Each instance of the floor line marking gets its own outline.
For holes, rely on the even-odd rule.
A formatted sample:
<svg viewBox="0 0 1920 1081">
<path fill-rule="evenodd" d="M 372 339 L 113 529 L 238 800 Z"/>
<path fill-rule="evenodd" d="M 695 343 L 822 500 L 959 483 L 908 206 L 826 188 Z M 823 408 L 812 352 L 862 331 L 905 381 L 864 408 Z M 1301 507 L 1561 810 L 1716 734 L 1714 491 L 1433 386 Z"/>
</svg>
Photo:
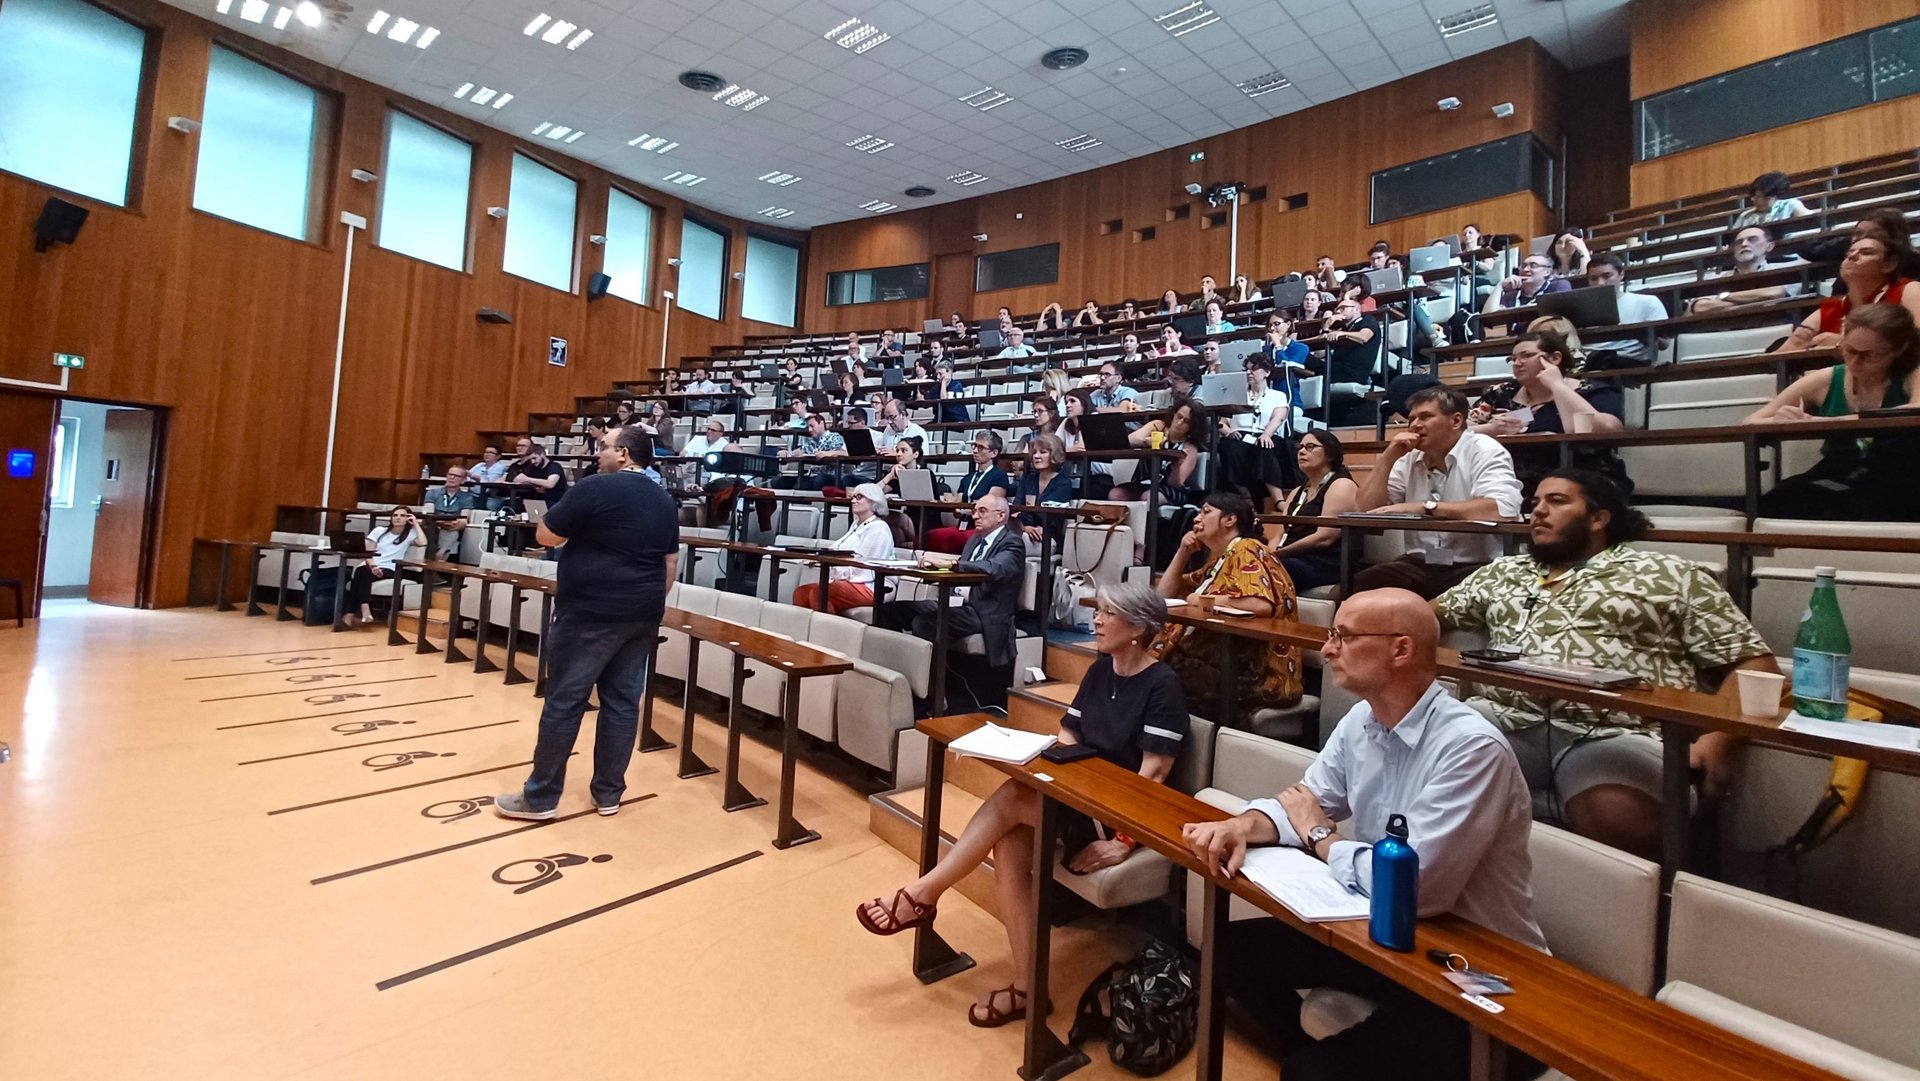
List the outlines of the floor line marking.
<svg viewBox="0 0 1920 1081">
<path fill-rule="evenodd" d="M 625 906 L 733 867 L 761 856 L 764 852 L 755 850 L 720 863 L 576 914 L 376 983 L 376 990 L 383 991 L 496 952 Z"/>
<path fill-rule="evenodd" d="M 200 700 L 201 704 L 213 703 L 295 693 L 318 694 L 326 693 L 326 688 L 317 689 L 311 685 L 280 691 L 262 692 Z M 439 673 L 342 684 L 329 684 L 328 687 L 337 686 L 351 686 L 356 687 L 437 678 Z"/>
<path fill-rule="evenodd" d="M 240 766 L 278 761 L 327 753 L 331 753 L 396 742 L 418 741 L 448 734 L 520 723 L 520 719 L 516 719 L 432 732 L 420 732 L 409 735 L 324 748 L 239 762 Z"/>
<path fill-rule="evenodd" d="M 216 727 L 215 731 L 235 730 L 294 721 L 326 718 L 367 712 L 396 709 L 473 698 L 468 694 L 411 702 L 390 704 L 383 706 L 373 706 L 333 712 L 295 716 Z M 317 690 L 312 693 L 325 693 Z"/>
<path fill-rule="evenodd" d="M 367 661 L 340 662 L 333 664 L 293 667 L 243 672 L 188 676 L 183 679 L 190 681 L 223 678 L 231 678 L 308 671 L 320 669 L 383 663 L 395 663 L 405 659 L 404 656 Z"/>
<path fill-rule="evenodd" d="M 310 880 L 310 885 L 319 885 L 437 855 L 446 853 L 597 813 L 597 808 L 591 807 L 584 810 L 546 820 L 533 822 L 500 832 L 466 840 L 419 853 L 395 858 Z M 655 798 L 658 793 L 649 793 L 620 801 L 621 807 Z"/>
<path fill-rule="evenodd" d="M 201 657 L 179 658 L 171 659 L 173 663 L 177 663 L 221 659 L 230 659 L 310 651 L 322 648 L 329 650 L 341 650 L 374 647 L 385 643 L 360 643 L 362 644 L 319 647 L 308 646 L 288 649 Z"/>
<path fill-rule="evenodd" d="M 427 780 L 351 795 L 331 798 L 269 811 L 265 814 L 272 816 L 399 792 L 531 765 L 532 761 L 528 760 Z M 578 753 L 569 751 L 568 758 Z"/>
</svg>

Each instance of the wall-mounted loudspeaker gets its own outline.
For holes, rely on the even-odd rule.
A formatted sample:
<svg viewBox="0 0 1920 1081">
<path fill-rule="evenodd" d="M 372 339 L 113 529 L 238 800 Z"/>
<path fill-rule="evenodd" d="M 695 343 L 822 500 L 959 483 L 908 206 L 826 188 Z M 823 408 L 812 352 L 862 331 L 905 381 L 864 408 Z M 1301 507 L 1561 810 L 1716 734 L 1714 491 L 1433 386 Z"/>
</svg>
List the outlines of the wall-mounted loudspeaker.
<svg viewBox="0 0 1920 1081">
<path fill-rule="evenodd" d="M 56 198 L 48 198 L 35 224 L 35 252 L 43 252 L 56 243 L 73 244 L 90 212 L 87 208 Z"/>
<path fill-rule="evenodd" d="M 598 299 L 606 295 L 610 288 L 612 280 L 611 276 L 604 273 L 596 273 L 590 277 L 587 290 L 587 295 L 590 300 Z"/>
<path fill-rule="evenodd" d="M 509 324 L 513 321 L 508 314 L 502 311 L 488 307 L 481 307 L 476 315 L 480 322 L 499 324 Z"/>
</svg>

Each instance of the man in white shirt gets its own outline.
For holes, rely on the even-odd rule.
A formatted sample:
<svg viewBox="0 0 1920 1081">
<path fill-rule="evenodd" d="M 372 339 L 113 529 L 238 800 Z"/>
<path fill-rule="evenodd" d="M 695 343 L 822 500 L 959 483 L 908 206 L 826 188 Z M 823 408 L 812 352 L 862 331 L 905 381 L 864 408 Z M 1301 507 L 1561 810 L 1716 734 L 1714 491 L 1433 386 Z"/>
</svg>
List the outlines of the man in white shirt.
<svg viewBox="0 0 1920 1081">
<path fill-rule="evenodd" d="M 1587 286 L 1612 286 L 1617 290 L 1619 323 L 1623 325 L 1663 321 L 1669 314 L 1663 302 L 1655 297 L 1625 289 L 1626 259 L 1614 252 L 1602 252 L 1589 259 L 1587 271 Z M 1609 350 L 1621 362 L 1632 365 L 1653 364 L 1656 354 L 1643 334 L 1630 337 L 1608 338 L 1585 338 L 1588 350 Z"/>
<path fill-rule="evenodd" d="M 1030 345 L 1024 343 L 1024 331 L 1015 325 L 1006 330 L 1006 345 L 995 355 L 995 359 L 1024 359 L 1034 356 L 1037 351 Z"/>
<path fill-rule="evenodd" d="M 1717 280 L 1727 288 L 1716 295 L 1696 297 L 1690 302 L 1689 310 L 1694 313 L 1717 312 L 1748 305 L 1772 302 L 1798 295 L 1799 285 L 1783 284 L 1742 289 L 1736 287 L 1741 277 L 1781 268 L 1768 260 L 1776 241 L 1772 230 L 1766 225 L 1755 223 L 1741 227 L 1734 234 L 1731 249 L 1734 264 L 1731 273 Z"/>
<path fill-rule="evenodd" d="M 734 449 L 732 442 L 726 438 L 724 422 L 718 418 L 708 418 L 703 433 L 690 439 L 681 451 L 681 455 L 690 458 L 703 459 L 710 452 L 722 452 Z"/>
<path fill-rule="evenodd" d="M 1329 876 L 1352 892 L 1372 893 L 1372 844 L 1384 835 L 1389 815 L 1403 815 L 1419 862 L 1418 914 L 1425 918 L 1450 912 L 1533 950 L 1548 946 L 1533 915 L 1529 842 L 1532 803 L 1518 763 L 1498 728 L 1435 682 L 1439 623 L 1428 605 L 1407 590 L 1390 589 L 1358 595 L 1339 608 L 1321 654 L 1336 684 L 1364 698 L 1345 715 L 1301 782 L 1269 799 L 1253 800 L 1237 818 L 1183 826 L 1185 841 L 1199 859 L 1231 876 L 1245 860 L 1249 844 L 1296 845 L 1327 864 Z M 1471 1043 L 1467 1024 L 1388 977 L 1271 919 L 1232 922 L 1219 945 L 1228 992 L 1272 1032 L 1283 1047 L 1281 1074 L 1287 1081 L 1466 1077 Z M 1309 1040 L 1299 1026 L 1299 987 L 1330 987 L 1365 995 L 1378 1004 L 1369 1018 L 1325 1040 Z"/>
<path fill-rule="evenodd" d="M 1508 451 L 1495 439 L 1466 429 L 1467 401 L 1456 389 L 1438 386 L 1422 389 L 1408 398 L 1409 427 L 1391 438 L 1358 492 L 1355 510 L 1419 515 L 1457 521 L 1500 521 L 1517 519 L 1521 508 L 1521 489 Z M 1431 600 L 1501 554 L 1500 538 L 1489 534 L 1449 532 L 1405 532 L 1405 556 L 1364 569 L 1354 576 L 1351 593 L 1395 586 Z"/>
<path fill-rule="evenodd" d="M 847 336 L 847 350 L 844 358 L 850 362 L 865 360 L 867 354 L 866 349 L 862 344 L 859 332 L 850 332 Z"/>
<path fill-rule="evenodd" d="M 928 440 L 928 434 L 924 428 L 911 420 L 904 403 L 897 399 L 888 399 L 882 409 L 882 426 L 876 437 L 876 449 L 883 454 L 891 454 L 899 439 L 907 437 L 920 437 L 924 446 Z"/>
<path fill-rule="evenodd" d="M 713 411 L 713 403 L 710 399 L 699 396 L 719 393 L 720 387 L 710 377 L 706 367 L 695 366 L 692 377 L 682 388 L 686 408 L 690 413 L 705 414 Z"/>
</svg>

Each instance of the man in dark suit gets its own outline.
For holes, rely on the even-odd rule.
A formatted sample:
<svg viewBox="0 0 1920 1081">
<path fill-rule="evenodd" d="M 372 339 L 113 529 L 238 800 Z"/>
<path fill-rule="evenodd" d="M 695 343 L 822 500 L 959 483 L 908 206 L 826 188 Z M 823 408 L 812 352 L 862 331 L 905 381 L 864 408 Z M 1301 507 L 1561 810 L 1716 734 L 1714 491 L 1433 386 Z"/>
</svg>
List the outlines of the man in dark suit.
<svg viewBox="0 0 1920 1081">
<path fill-rule="evenodd" d="M 972 507 L 973 533 L 959 556 L 929 552 L 920 557 L 923 567 L 950 567 L 962 573 L 986 573 L 988 581 L 965 589 L 966 595 L 947 613 L 950 643 L 975 634 L 984 635 L 988 665 L 999 667 L 1014 663 L 1014 623 L 1025 566 L 1025 543 L 1019 530 L 1009 527 L 1009 503 L 1004 497 L 988 491 L 974 500 Z M 907 631 L 932 641 L 938 602 L 927 600 L 885 602 L 876 613 L 876 622 L 884 628 Z"/>
</svg>

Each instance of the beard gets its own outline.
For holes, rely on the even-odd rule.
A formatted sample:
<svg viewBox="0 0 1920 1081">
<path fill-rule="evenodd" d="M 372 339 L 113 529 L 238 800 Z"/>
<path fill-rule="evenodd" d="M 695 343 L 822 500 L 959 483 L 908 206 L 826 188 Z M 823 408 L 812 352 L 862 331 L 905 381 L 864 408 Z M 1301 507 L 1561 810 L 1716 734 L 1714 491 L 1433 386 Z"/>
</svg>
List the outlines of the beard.
<svg viewBox="0 0 1920 1081">
<path fill-rule="evenodd" d="M 1571 533 L 1562 532 L 1545 541 L 1531 541 L 1529 545 L 1530 553 L 1537 562 L 1549 565 L 1560 565 L 1576 562 L 1586 551 L 1591 539 L 1590 535 L 1583 532 Z"/>
</svg>

